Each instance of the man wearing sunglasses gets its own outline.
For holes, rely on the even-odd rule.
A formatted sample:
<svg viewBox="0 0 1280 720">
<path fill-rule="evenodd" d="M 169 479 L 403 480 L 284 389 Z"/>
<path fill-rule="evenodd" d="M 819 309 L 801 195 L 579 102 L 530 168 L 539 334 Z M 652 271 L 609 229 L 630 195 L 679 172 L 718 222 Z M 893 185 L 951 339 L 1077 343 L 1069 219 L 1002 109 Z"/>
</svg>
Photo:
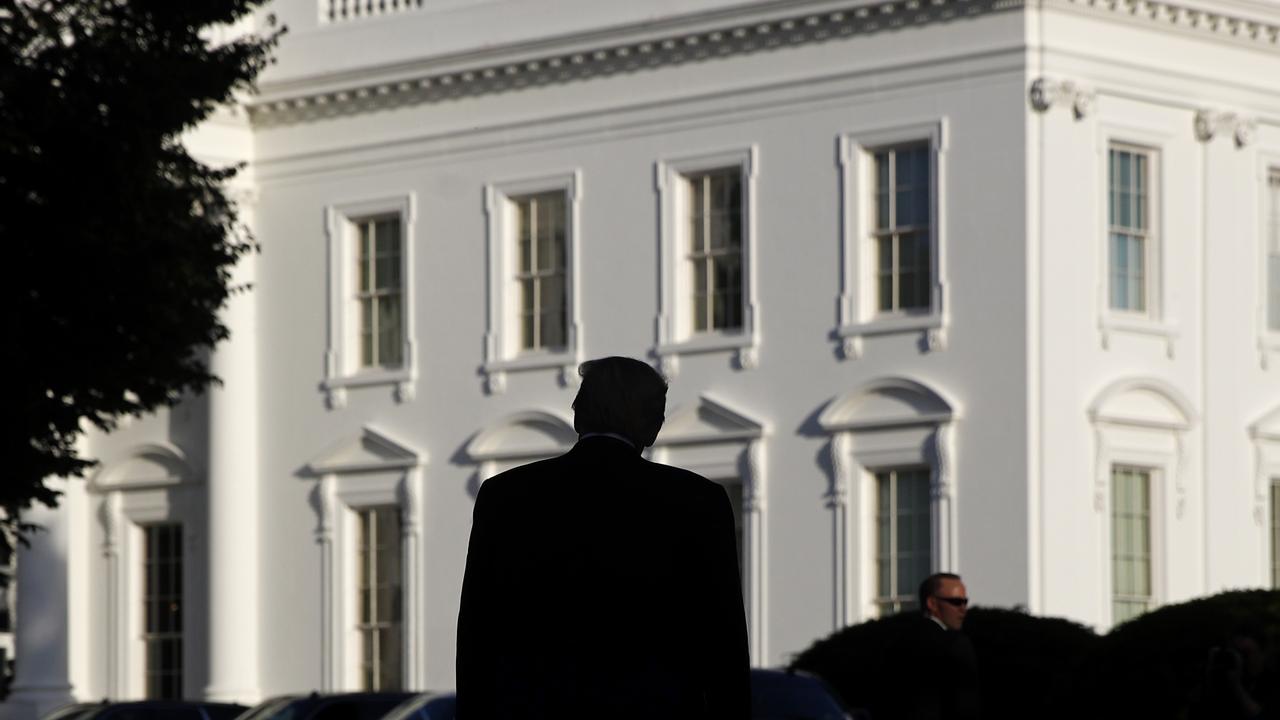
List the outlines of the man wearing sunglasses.
<svg viewBox="0 0 1280 720">
<path fill-rule="evenodd" d="M 913 665 L 928 669 L 916 676 L 914 692 L 903 716 L 915 720 L 976 720 L 980 715 L 978 667 L 973 645 L 962 629 L 968 606 L 968 599 L 964 583 L 959 576 L 951 573 L 936 573 L 926 578 L 919 586 L 918 598 L 923 617 L 910 644 L 914 649 Z"/>
<path fill-rule="evenodd" d="M 959 576 L 951 573 L 935 573 L 924 580 L 919 587 L 919 597 L 920 607 L 928 617 L 944 629 L 956 631 L 961 630 L 967 610 L 968 602 L 965 585 Z"/>
</svg>

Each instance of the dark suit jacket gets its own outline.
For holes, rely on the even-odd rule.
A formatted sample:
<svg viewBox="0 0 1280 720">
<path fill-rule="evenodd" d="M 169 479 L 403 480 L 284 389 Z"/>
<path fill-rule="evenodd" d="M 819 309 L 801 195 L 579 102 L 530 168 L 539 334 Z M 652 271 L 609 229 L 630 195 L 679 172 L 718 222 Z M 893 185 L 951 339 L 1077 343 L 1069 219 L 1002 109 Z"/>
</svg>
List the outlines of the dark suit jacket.
<svg viewBox="0 0 1280 720">
<path fill-rule="evenodd" d="M 457 669 L 458 720 L 569 718 L 724 719 L 745 720 L 749 715 L 749 660 L 732 512 L 723 488 L 688 471 L 648 462 L 624 442 L 607 436 L 583 439 L 566 455 L 507 471 L 484 482 L 476 501 L 458 622 Z"/>
<path fill-rule="evenodd" d="M 978 667 L 974 648 L 968 636 L 962 631 L 944 629 L 923 614 L 917 614 L 913 622 L 906 626 L 903 641 L 896 648 L 903 654 L 898 664 L 900 681 L 905 685 L 897 694 L 906 703 L 900 715 L 889 715 L 907 720 L 976 720 L 981 716 Z"/>
</svg>

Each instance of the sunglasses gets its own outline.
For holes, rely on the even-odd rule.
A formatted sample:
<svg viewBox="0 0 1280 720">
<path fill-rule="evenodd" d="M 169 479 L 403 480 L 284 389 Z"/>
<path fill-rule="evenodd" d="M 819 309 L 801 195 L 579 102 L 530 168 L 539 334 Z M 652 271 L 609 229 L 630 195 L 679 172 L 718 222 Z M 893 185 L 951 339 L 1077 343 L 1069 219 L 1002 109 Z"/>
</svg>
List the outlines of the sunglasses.
<svg viewBox="0 0 1280 720">
<path fill-rule="evenodd" d="M 933 597 L 941 602 L 947 603 L 955 607 L 962 608 L 967 606 L 969 602 L 968 597 L 942 597 L 934 595 Z"/>
</svg>

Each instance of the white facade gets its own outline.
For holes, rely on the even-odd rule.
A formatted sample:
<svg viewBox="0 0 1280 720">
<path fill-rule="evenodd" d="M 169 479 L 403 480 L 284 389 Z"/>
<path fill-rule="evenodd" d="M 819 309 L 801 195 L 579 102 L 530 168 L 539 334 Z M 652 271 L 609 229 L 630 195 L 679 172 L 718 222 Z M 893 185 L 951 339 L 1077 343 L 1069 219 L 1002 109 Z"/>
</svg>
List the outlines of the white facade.
<svg viewBox="0 0 1280 720">
<path fill-rule="evenodd" d="M 247 114 L 214 120 L 191 141 L 209 159 L 250 161 L 239 188 L 263 251 L 239 269 L 255 288 L 227 309 L 233 338 L 214 353 L 223 388 L 85 445 L 103 463 L 91 479 L 69 483 L 62 509 L 31 514 L 50 528 L 20 560 L 17 687 L 6 709 L 21 717 L 69 700 L 146 694 L 141 532 L 154 523 L 182 523 L 182 694 L 247 701 L 286 691 L 356 689 L 362 684 L 358 509 L 390 505 L 400 508 L 400 673 L 409 688 L 452 688 L 456 615 L 473 495 L 485 476 L 569 447 L 576 364 L 608 353 L 648 358 L 672 379 L 667 423 L 653 456 L 728 483 L 742 510 L 743 570 L 754 662 L 775 666 L 836 628 L 877 613 L 879 556 L 911 545 L 881 542 L 883 488 L 922 469 L 926 494 L 894 501 L 924 512 L 922 564 L 962 573 L 975 600 L 1110 627 L 1120 586 L 1137 576 L 1150 605 L 1273 582 L 1274 486 L 1280 476 L 1280 330 L 1267 314 L 1280 274 L 1280 210 L 1268 177 L 1280 167 L 1280 7 L 1261 0 L 922 0 L 611 2 L 278 0 L 270 10 L 290 29 Z M 529 196 L 563 192 L 563 343 L 526 353 L 516 241 Z M 698 329 L 689 183 L 714 170 L 736 186 L 734 330 Z M 383 336 L 364 317 L 361 225 L 373 217 L 398 228 L 398 265 L 367 266 L 389 286 Z M 876 211 L 883 155 L 917 152 L 926 172 L 893 181 L 916 189 Z M 1144 478 L 1141 520 L 1119 516 L 1111 493 L 1116 469 Z M 876 237 L 924 248 L 925 259 L 881 276 Z M 1113 150 L 1143 167 L 1143 180 L 1120 181 Z M 1122 221 L 1108 211 L 1120 192 L 1141 213 Z M 368 370 L 364 331 L 392 366 Z"/>
</svg>

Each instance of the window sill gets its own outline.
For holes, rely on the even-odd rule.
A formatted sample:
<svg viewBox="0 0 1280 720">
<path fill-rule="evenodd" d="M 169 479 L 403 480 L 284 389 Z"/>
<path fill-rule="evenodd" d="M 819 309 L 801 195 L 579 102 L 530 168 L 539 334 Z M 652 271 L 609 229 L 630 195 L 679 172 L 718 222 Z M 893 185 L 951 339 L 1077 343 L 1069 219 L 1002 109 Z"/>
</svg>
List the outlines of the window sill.
<svg viewBox="0 0 1280 720">
<path fill-rule="evenodd" d="M 659 359 L 661 372 L 669 379 L 675 376 L 678 371 L 678 356 L 725 351 L 735 351 L 735 362 L 740 370 L 754 369 L 758 363 L 758 351 L 755 334 L 746 331 L 730 333 L 726 332 L 716 332 L 702 333 L 677 342 L 657 345 L 654 352 Z"/>
<path fill-rule="evenodd" d="M 393 385 L 393 396 L 397 402 L 406 402 L 414 398 L 414 375 L 408 367 L 394 369 L 372 369 L 361 371 L 348 375 L 331 377 L 324 380 L 320 387 L 326 394 L 326 402 L 331 409 L 340 409 L 346 406 L 347 388 Z"/>
<path fill-rule="evenodd" d="M 842 342 L 842 354 L 847 359 L 856 359 L 862 356 L 862 339 L 869 336 L 899 334 L 921 331 L 925 333 L 924 341 L 926 349 L 930 351 L 945 350 L 947 345 L 947 335 L 944 320 L 941 313 L 934 313 L 911 315 L 881 315 L 860 323 L 842 325 L 837 328 L 836 335 Z"/>
<path fill-rule="evenodd" d="M 560 369 L 559 380 L 561 386 L 567 387 L 576 384 L 578 378 L 577 371 L 579 360 L 576 353 L 567 350 L 558 352 L 535 351 L 526 353 L 509 358 L 487 362 L 482 367 L 482 371 L 485 376 L 486 390 L 489 394 L 500 394 L 506 390 L 506 377 L 508 373 L 552 369 Z"/>
<path fill-rule="evenodd" d="M 1163 340 L 1166 346 L 1166 354 L 1171 360 L 1175 355 L 1175 342 L 1180 334 L 1173 323 L 1140 316 L 1129 317 L 1112 315 L 1103 317 L 1100 323 L 1101 344 L 1103 349 L 1110 349 L 1111 336 L 1117 333 L 1147 336 Z"/>
</svg>

